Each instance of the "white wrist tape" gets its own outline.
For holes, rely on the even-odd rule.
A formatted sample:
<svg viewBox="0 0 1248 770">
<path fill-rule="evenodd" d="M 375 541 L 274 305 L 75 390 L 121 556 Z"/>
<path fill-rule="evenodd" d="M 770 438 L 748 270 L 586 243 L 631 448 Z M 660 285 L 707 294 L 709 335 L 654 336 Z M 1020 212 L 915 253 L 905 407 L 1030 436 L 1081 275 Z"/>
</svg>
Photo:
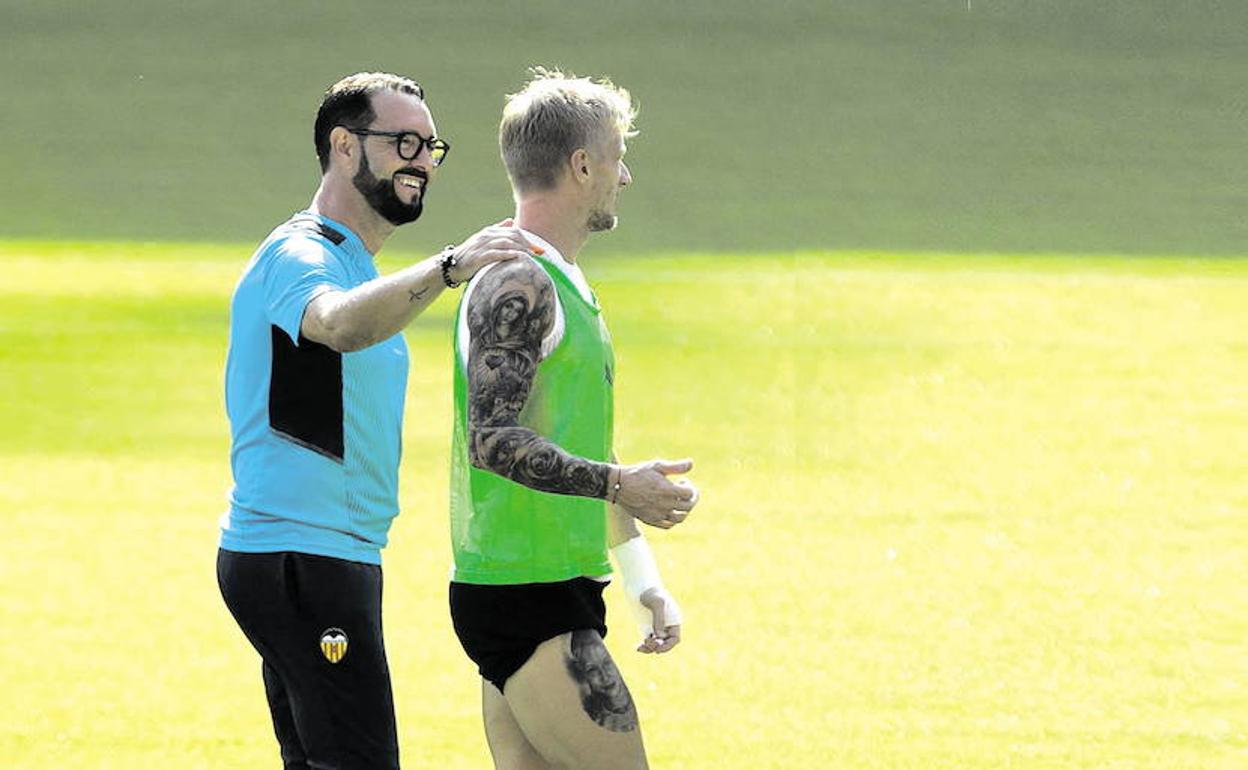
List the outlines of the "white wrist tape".
<svg viewBox="0 0 1248 770">
<path fill-rule="evenodd" d="M 674 598 L 665 589 L 659 588 L 658 593 L 663 598 L 665 611 L 664 622 L 665 626 L 675 626 L 683 624 L 683 615 L 680 607 Z M 641 633 L 645 636 L 654 632 L 653 623 L 653 613 L 639 602 L 633 603 L 635 620 Z"/>
<path fill-rule="evenodd" d="M 654 556 L 645 538 L 640 535 L 610 549 L 619 569 L 622 585 L 629 600 L 637 603 L 642 593 L 651 588 L 662 589 L 663 585 Z"/>
<path fill-rule="evenodd" d="M 664 621 L 666 626 L 680 625 L 683 619 L 681 611 L 675 600 L 664 588 L 652 551 L 643 536 L 637 536 L 611 549 L 619 570 L 622 586 L 641 634 L 647 636 L 654 632 L 653 623 L 653 613 L 640 602 L 641 595 L 652 588 L 663 597 L 665 614 Z"/>
</svg>

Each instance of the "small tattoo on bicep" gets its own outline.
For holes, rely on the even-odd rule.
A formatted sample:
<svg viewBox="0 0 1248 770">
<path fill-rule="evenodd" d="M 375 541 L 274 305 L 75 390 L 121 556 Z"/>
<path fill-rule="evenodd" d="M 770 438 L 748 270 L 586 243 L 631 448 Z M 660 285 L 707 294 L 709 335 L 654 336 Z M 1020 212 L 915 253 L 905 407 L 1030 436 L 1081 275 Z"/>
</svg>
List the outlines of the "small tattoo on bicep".
<svg viewBox="0 0 1248 770">
<path fill-rule="evenodd" d="M 578 688 L 583 709 L 593 722 L 613 732 L 632 732 L 638 728 L 638 717 L 632 697 L 618 669 L 597 632 L 583 629 L 572 632 L 570 650 L 565 656 L 565 664 L 568 672 Z"/>
</svg>

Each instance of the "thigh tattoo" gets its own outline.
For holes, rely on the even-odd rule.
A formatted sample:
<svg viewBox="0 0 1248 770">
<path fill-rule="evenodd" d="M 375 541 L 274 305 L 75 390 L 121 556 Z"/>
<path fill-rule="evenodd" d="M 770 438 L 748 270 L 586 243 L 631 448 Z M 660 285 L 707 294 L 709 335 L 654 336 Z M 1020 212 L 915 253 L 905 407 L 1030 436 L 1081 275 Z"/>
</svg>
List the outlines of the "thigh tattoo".
<svg viewBox="0 0 1248 770">
<path fill-rule="evenodd" d="M 565 657 L 565 663 L 570 676 L 577 683 L 584 711 L 597 724 L 614 732 L 630 732 L 638 728 L 638 718 L 632 697 L 619 671 L 598 634 L 590 630 L 576 630 L 571 634 L 571 651 Z"/>
</svg>

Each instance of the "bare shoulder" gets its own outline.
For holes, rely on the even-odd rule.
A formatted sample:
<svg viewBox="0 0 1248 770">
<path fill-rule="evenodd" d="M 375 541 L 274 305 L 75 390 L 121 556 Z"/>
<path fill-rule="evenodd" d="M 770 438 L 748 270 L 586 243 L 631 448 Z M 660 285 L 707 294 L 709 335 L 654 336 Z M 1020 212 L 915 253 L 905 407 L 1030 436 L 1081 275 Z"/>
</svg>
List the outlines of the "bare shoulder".
<svg viewBox="0 0 1248 770">
<path fill-rule="evenodd" d="M 474 342 L 478 340 L 484 343 L 521 342 L 538 343 L 553 327 L 556 298 L 552 281 L 543 268 L 531 259 L 514 259 L 496 265 L 483 274 L 474 287 L 468 301 L 468 323 L 474 335 Z"/>
</svg>

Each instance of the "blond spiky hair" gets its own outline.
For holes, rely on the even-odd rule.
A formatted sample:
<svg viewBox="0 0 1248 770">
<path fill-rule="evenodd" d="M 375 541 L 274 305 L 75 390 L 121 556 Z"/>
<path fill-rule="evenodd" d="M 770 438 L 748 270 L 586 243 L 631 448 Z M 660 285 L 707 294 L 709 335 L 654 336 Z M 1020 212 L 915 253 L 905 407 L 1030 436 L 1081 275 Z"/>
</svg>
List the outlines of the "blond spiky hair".
<svg viewBox="0 0 1248 770">
<path fill-rule="evenodd" d="M 530 79 L 520 91 L 507 96 L 499 131 L 500 151 L 514 188 L 518 191 L 550 189 L 557 183 L 561 171 L 569 156 L 578 149 L 595 150 L 618 135 L 624 138 L 635 136 L 634 122 L 637 114 L 628 91 L 614 85 L 608 78 L 590 79 L 539 66 L 529 68 Z"/>
</svg>

